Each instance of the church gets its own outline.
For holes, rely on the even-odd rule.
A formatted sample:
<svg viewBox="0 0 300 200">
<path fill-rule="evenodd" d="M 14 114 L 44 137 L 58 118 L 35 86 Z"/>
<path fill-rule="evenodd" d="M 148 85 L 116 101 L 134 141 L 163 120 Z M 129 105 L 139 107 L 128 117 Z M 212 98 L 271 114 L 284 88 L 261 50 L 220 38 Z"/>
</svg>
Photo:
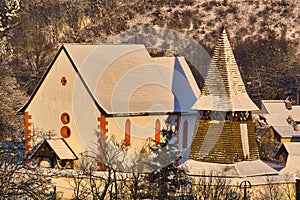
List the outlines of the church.
<svg viewBox="0 0 300 200">
<path fill-rule="evenodd" d="M 112 137 L 123 143 L 133 151 L 142 148 L 150 139 L 159 145 L 162 138 L 161 131 L 166 124 L 175 132 L 175 141 L 184 156 L 181 162 L 188 167 L 193 175 L 201 175 L 203 169 L 226 172 L 228 176 L 238 178 L 277 174 L 277 172 L 261 161 L 259 157 L 252 115 L 253 111 L 259 110 L 250 98 L 247 93 L 229 42 L 226 30 L 222 29 L 208 70 L 203 89 L 202 94 L 188 65 L 183 57 L 151 57 L 144 45 L 102 45 L 80 44 L 64 44 L 60 49 L 33 94 L 21 110 L 25 114 L 26 128 L 26 155 L 35 147 L 33 156 L 42 159 L 50 157 L 44 152 L 54 152 L 50 161 L 50 166 L 54 167 L 56 162 L 63 163 L 64 167 L 67 161 L 72 169 L 75 161 L 82 153 L 91 151 L 101 153 L 101 145 Z M 37 130 L 52 133 L 51 138 L 36 140 L 45 141 L 37 146 L 34 138 L 37 134 Z M 106 168 L 99 162 L 100 170 Z"/>
<path fill-rule="evenodd" d="M 140 149 L 149 138 L 159 144 L 162 137 L 160 132 L 166 124 L 176 132 L 176 142 L 181 150 L 188 150 L 191 143 L 195 124 L 197 117 L 197 111 L 191 109 L 193 105 L 201 95 L 200 90 L 188 65 L 183 57 L 151 57 L 144 45 L 130 45 L 126 44 L 114 45 L 70 44 L 63 44 L 29 99 L 20 111 L 24 113 L 26 125 L 25 135 L 27 156 L 34 149 L 33 156 L 43 159 L 50 157 L 45 152 L 55 152 L 51 155 L 50 166 L 54 167 L 56 162 L 64 163 L 71 162 L 69 166 L 73 167 L 80 154 L 90 151 L 99 153 L 99 146 L 103 140 L 109 140 L 112 136 L 120 142 L 124 142 L 127 147 L 133 150 Z"/>
</svg>

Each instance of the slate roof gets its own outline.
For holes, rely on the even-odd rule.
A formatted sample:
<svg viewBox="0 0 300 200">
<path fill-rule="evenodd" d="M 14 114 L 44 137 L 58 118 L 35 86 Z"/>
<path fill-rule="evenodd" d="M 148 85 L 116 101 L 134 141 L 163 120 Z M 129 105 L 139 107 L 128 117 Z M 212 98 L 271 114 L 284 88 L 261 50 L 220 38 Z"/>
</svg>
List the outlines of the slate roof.
<svg viewBox="0 0 300 200">
<path fill-rule="evenodd" d="M 202 110 L 225 111 L 246 111 L 259 110 L 252 100 L 249 97 L 246 91 L 241 75 L 228 39 L 228 37 L 225 29 L 223 29 L 215 49 L 207 75 L 202 93 L 202 95 L 193 106 L 192 108 L 196 110 Z"/>
</svg>

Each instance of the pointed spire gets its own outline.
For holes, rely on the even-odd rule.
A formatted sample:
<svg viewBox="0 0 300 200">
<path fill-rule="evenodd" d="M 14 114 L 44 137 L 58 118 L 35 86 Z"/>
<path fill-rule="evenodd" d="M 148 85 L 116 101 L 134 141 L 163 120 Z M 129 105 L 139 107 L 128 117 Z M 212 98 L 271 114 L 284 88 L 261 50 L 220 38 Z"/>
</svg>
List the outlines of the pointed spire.
<svg viewBox="0 0 300 200">
<path fill-rule="evenodd" d="M 193 106 L 192 109 L 199 110 L 227 111 L 245 111 L 258 110 L 257 106 L 253 102 L 249 97 L 247 93 L 235 59 L 228 38 L 225 28 L 222 25 L 222 31 L 215 49 L 203 88 L 202 95 Z"/>
</svg>

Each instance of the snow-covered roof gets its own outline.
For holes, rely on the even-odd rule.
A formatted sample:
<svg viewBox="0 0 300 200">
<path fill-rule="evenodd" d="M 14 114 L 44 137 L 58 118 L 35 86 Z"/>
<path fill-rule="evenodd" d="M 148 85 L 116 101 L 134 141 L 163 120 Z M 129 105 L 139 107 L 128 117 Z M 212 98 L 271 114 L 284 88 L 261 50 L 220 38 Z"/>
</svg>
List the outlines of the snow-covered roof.
<svg viewBox="0 0 300 200">
<path fill-rule="evenodd" d="M 56 154 L 60 160 L 73 160 L 77 159 L 76 155 L 74 153 L 67 144 L 64 140 L 64 139 L 60 138 L 62 139 L 51 139 L 45 141 L 50 145 L 50 146 Z"/>
<path fill-rule="evenodd" d="M 289 125 L 286 119 L 288 118 L 288 116 L 279 114 L 261 114 L 266 120 L 267 124 L 270 126 L 292 126 L 290 125 Z"/>
<path fill-rule="evenodd" d="M 287 151 L 290 157 L 291 156 L 299 156 L 300 158 L 300 143 L 298 142 L 285 142 L 281 145 L 283 145 Z M 300 165 L 298 165 L 299 167 L 300 170 Z"/>
<path fill-rule="evenodd" d="M 287 124 L 286 121 L 286 120 L 290 115 L 296 121 L 300 121 L 300 106 L 298 105 L 292 105 L 292 109 L 287 109 L 285 105 L 285 100 L 262 100 L 261 103 L 261 113 L 267 118 L 268 122 L 268 124 L 273 125 L 281 126 L 283 124 Z"/>
<path fill-rule="evenodd" d="M 272 168 L 261 160 L 255 160 L 253 161 L 247 161 L 239 162 L 235 163 L 235 166 L 238 172 L 241 177 L 259 176 L 266 175 L 277 174 L 277 171 Z"/>
<path fill-rule="evenodd" d="M 236 169 L 234 164 L 222 164 L 214 163 L 202 162 L 189 159 L 190 160 L 188 160 L 180 166 L 187 170 L 187 173 L 191 175 L 210 175 L 210 173 L 212 173 L 216 175 L 234 177 L 239 177 L 239 175 Z"/>
<path fill-rule="evenodd" d="M 287 159 L 287 161 L 285 166 L 282 170 L 281 169 L 279 173 L 281 174 L 285 174 L 289 173 L 290 174 L 297 173 L 299 176 L 300 168 L 300 155 L 289 155 Z"/>
<path fill-rule="evenodd" d="M 286 126 L 272 126 L 275 131 L 282 137 L 287 138 L 296 137 L 300 137 L 300 131 L 293 130 L 295 129 L 290 125 Z"/>
<path fill-rule="evenodd" d="M 50 146 L 51 151 L 61 160 L 75 160 L 78 158 L 63 138 L 58 138 L 56 139 L 46 139 L 38 143 L 34 148 L 34 150 L 31 155 L 32 155 L 30 159 L 33 157 L 45 156 L 49 156 L 50 155 L 45 155 L 45 148 L 49 148 Z M 47 145 L 48 143 L 49 147 L 47 147 L 46 143 Z"/>
<path fill-rule="evenodd" d="M 209 175 L 212 171 L 215 175 L 227 177 L 240 177 L 238 178 L 249 177 L 267 175 L 276 175 L 277 171 L 272 168 L 261 160 L 247 161 L 237 162 L 233 164 L 222 164 L 203 162 L 192 160 L 188 160 L 181 166 L 186 169 L 187 169 L 188 173 L 188 174 L 197 176 Z"/>
<path fill-rule="evenodd" d="M 75 87 L 74 96 L 80 96 L 84 90 L 88 90 L 97 107 L 108 114 L 148 113 L 185 112 L 190 112 L 192 106 L 200 96 L 201 92 L 196 82 L 188 65 L 183 57 L 160 57 L 152 58 L 148 52 L 144 45 L 131 45 L 133 44 L 112 45 L 72 44 L 64 44 L 60 53 L 65 51 L 78 75 L 78 81 L 74 84 L 84 84 L 84 87 L 76 85 Z M 36 91 L 29 101 L 20 111 L 24 111 L 32 99 Z"/>
<path fill-rule="evenodd" d="M 259 110 L 258 108 L 250 98 L 247 93 L 235 59 L 229 42 L 227 34 L 224 28 L 216 46 L 210 66 L 205 81 L 203 90 L 202 95 L 193 106 L 192 108 L 196 110 L 203 110 L 226 111 L 246 111 Z"/>
<path fill-rule="evenodd" d="M 166 57 L 152 58 L 149 54 L 144 45 L 94 45 L 64 44 L 66 48 L 84 80 L 100 106 L 109 114 L 143 113 L 160 112 L 188 112 L 193 104 L 201 93 L 191 72 L 186 62 L 183 57 Z"/>
<path fill-rule="evenodd" d="M 300 170 L 300 143 L 298 142 L 283 142 L 281 146 L 276 155 L 276 158 L 279 158 L 283 153 L 285 161 L 285 166 L 280 170 L 280 174 L 296 174 L 298 177 Z"/>
</svg>

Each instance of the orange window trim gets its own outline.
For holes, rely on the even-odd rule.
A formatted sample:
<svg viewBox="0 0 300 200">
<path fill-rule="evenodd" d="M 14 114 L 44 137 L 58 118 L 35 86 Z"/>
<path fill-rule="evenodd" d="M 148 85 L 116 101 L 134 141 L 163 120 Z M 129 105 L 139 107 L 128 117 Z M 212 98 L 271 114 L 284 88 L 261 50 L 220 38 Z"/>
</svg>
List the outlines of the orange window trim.
<svg viewBox="0 0 300 200">
<path fill-rule="evenodd" d="M 28 112 L 25 112 L 25 150 L 26 160 L 25 164 L 28 165 L 29 165 L 28 154 L 31 147 L 32 146 L 28 143 L 31 141 L 30 134 L 33 132 L 30 129 L 30 128 L 32 124 L 28 121 L 33 118 L 32 117 Z"/>
<path fill-rule="evenodd" d="M 130 146 L 130 130 L 131 132 L 130 127 L 131 129 L 130 125 L 130 121 L 128 118 L 125 123 L 125 146 Z"/>
<path fill-rule="evenodd" d="M 99 132 L 99 136 L 98 141 L 99 145 L 98 149 L 99 155 L 101 159 L 104 162 L 98 162 L 97 164 L 99 168 L 100 171 L 106 171 L 107 169 L 105 163 L 105 156 L 102 148 L 100 147 L 103 146 L 104 146 L 106 141 L 108 137 L 106 134 L 108 133 L 108 129 L 107 127 L 108 123 L 107 119 L 105 115 L 100 115 L 102 116 L 98 117 L 99 125 L 98 124 Z"/>
<path fill-rule="evenodd" d="M 107 129 L 108 122 L 105 115 L 100 115 L 102 116 L 98 117 L 99 124 L 98 127 L 100 129 L 100 133 L 101 132 L 105 134 L 108 132 L 108 127 Z"/>
<path fill-rule="evenodd" d="M 160 121 L 161 120 L 157 119 L 155 125 L 155 143 L 158 144 L 160 143 Z"/>
</svg>

